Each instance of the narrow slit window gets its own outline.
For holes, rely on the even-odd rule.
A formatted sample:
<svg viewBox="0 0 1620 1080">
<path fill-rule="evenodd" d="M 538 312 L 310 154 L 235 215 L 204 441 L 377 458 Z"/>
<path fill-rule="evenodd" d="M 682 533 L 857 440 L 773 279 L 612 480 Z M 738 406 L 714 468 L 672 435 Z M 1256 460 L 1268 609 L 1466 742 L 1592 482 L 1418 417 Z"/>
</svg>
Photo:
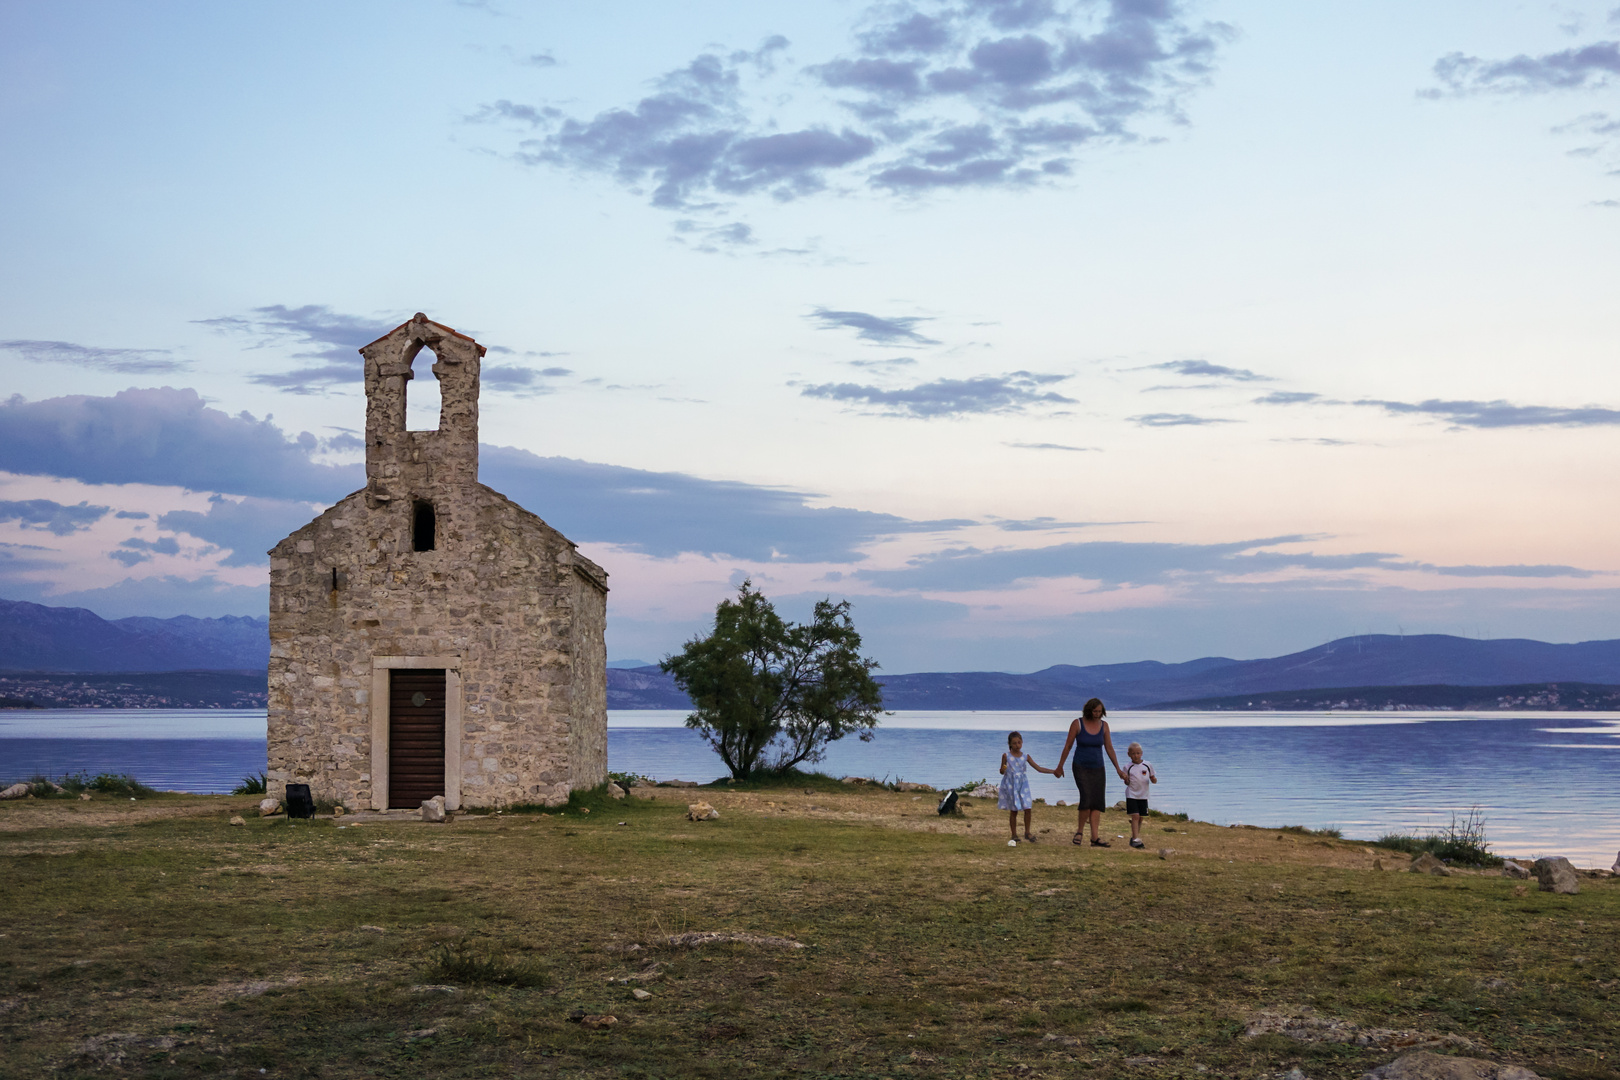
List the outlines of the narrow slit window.
<svg viewBox="0 0 1620 1080">
<path fill-rule="evenodd" d="M 433 504 L 426 501 L 418 501 L 414 503 L 413 522 L 413 549 L 418 552 L 434 550 L 436 545 L 436 522 Z"/>
</svg>

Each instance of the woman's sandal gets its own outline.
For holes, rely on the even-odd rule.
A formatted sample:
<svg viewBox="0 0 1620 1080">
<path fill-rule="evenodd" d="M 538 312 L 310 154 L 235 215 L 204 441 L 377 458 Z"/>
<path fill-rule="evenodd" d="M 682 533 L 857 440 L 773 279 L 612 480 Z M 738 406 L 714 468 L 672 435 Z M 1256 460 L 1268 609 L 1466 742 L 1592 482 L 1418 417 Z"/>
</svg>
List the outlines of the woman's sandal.
<svg viewBox="0 0 1620 1080">
<path fill-rule="evenodd" d="M 1085 846 L 1084 833 L 1075 833 L 1072 839 L 1072 844 L 1076 846 Z"/>
<path fill-rule="evenodd" d="M 1108 842 L 1097 839 L 1092 839 L 1090 842 L 1090 846 L 1097 847 L 1102 847 L 1106 848 L 1111 846 Z"/>
</svg>

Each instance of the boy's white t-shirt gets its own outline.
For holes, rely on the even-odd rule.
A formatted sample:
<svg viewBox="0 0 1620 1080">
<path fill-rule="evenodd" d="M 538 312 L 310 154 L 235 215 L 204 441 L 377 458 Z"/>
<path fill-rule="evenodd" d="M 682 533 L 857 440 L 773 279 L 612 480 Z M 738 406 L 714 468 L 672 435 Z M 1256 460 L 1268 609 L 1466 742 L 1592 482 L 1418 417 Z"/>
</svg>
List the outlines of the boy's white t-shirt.
<svg viewBox="0 0 1620 1080">
<path fill-rule="evenodd" d="M 1149 786 L 1150 782 L 1155 776 L 1151 764 L 1145 761 L 1131 764 L 1126 771 L 1127 797 L 1135 799 L 1148 799 Z"/>
</svg>

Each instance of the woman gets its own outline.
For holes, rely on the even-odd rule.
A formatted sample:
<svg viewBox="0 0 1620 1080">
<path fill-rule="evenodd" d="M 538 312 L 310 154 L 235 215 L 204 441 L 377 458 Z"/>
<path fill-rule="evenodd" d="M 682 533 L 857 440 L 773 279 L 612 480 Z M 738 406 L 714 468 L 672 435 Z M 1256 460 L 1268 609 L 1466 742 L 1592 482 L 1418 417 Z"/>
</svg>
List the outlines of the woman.
<svg viewBox="0 0 1620 1080">
<path fill-rule="evenodd" d="M 1099 838 L 1099 831 L 1102 813 L 1106 806 L 1103 750 L 1113 763 L 1115 773 L 1123 780 L 1125 776 L 1119 765 L 1112 741 L 1104 704 L 1095 697 L 1086 702 L 1081 716 L 1072 722 L 1054 774 L 1060 778 L 1072 744 L 1075 748 L 1073 763 L 1074 777 L 1079 793 L 1077 830 L 1072 841 L 1076 846 L 1084 844 L 1083 836 L 1088 816 L 1090 824 L 1090 845 L 1096 847 L 1112 846 Z"/>
</svg>

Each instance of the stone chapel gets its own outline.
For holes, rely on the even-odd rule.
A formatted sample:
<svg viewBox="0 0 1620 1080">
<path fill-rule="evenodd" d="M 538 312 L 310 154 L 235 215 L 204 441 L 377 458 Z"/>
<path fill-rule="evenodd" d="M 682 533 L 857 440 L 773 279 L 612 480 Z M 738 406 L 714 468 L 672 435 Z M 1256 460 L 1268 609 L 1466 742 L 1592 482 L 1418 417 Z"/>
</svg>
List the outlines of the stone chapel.
<svg viewBox="0 0 1620 1080">
<path fill-rule="evenodd" d="M 540 518 L 478 481 L 478 409 L 483 345 L 419 314 L 359 351 L 364 359 L 366 484 L 271 549 L 268 768 L 270 794 L 284 798 L 287 783 L 308 783 L 315 798 L 357 809 L 415 808 L 441 794 L 448 809 L 565 802 L 571 791 L 603 784 L 606 770 L 606 573 Z M 437 431 L 407 431 L 407 389 L 430 356 L 442 403 Z"/>
</svg>

